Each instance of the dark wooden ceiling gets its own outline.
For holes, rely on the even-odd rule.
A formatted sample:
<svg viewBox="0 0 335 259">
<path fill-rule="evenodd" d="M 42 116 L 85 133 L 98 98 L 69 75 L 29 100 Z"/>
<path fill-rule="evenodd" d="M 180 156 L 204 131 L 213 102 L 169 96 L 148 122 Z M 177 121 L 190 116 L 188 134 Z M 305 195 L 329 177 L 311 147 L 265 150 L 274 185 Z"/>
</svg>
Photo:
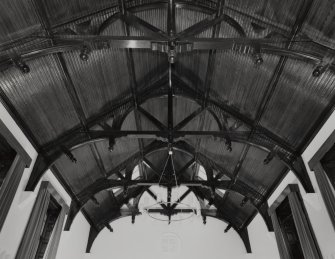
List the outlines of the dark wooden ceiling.
<svg viewBox="0 0 335 259">
<path fill-rule="evenodd" d="M 26 189 L 32 191 L 46 169 L 50 167 L 73 199 L 73 216 L 80 208 L 95 229 L 99 230 L 114 219 L 126 215 L 133 215 L 132 211 L 143 192 L 148 190 L 148 181 L 157 182 L 165 161 L 169 145 L 173 147 L 177 170 L 180 174 L 180 182 L 196 181 L 197 165 L 203 165 L 207 174 L 206 184 L 190 188 L 201 201 L 205 200 L 216 207 L 218 211 L 207 214 L 227 222 L 241 233 L 259 211 L 270 228 L 266 200 L 289 170 L 293 170 L 309 193 L 313 190 L 301 157 L 303 151 L 333 109 L 335 101 L 334 70 L 335 28 L 333 1 L 301 0 L 290 1 L 202 0 L 195 1 L 163 0 L 77 1 L 3 0 L 0 4 L 0 92 L 2 101 L 40 153 Z M 140 166 L 140 183 L 130 181 L 133 167 Z M 133 197 L 135 202 L 127 213 L 119 209 Z M 227 189 L 223 197 L 215 193 L 215 188 Z M 123 187 L 115 195 L 110 187 Z M 169 64 L 168 58 L 175 58 L 174 64 Z"/>
</svg>

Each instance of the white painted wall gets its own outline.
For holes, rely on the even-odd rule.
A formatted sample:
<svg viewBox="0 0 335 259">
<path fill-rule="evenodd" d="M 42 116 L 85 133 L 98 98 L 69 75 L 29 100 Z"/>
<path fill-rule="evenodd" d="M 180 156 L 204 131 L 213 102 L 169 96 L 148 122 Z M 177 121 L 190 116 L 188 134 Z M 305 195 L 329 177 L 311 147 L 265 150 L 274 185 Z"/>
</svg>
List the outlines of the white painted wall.
<svg viewBox="0 0 335 259">
<path fill-rule="evenodd" d="M 253 259 L 280 259 L 279 252 L 278 250 L 274 232 L 269 232 L 262 217 L 258 214 L 250 224 L 248 227 L 249 236 L 251 244 L 252 252 Z"/>
<path fill-rule="evenodd" d="M 22 237 L 39 189 L 40 183 L 39 183 L 34 192 L 25 192 L 24 190 L 27 183 L 33 166 L 37 156 L 37 154 L 34 148 L 0 102 L 0 118 L 6 125 L 10 129 L 12 133 L 19 141 L 24 148 L 32 158 L 32 162 L 30 168 L 25 169 L 16 194 L 1 232 L 0 233 L 0 259 L 12 259 L 14 258 Z M 83 251 L 79 244 L 85 245 L 87 241 L 89 227 L 87 221 L 82 219 L 81 213 L 74 223 L 77 230 L 78 228 L 82 231 L 73 232 L 72 236 L 76 235 L 77 243 L 71 248 L 71 252 L 73 252 L 77 249 L 81 252 Z M 49 171 L 43 176 L 42 181 L 49 181 L 67 203 L 69 206 L 71 199 L 64 189 L 50 171 Z M 60 249 L 63 249 L 64 242 L 61 242 Z M 62 257 L 65 258 L 82 258 L 78 256 L 79 257 Z M 79 223 L 81 227 L 77 227 Z"/>
<path fill-rule="evenodd" d="M 85 253 L 88 236 L 90 226 L 87 222 L 82 213 L 79 213 L 72 224 L 70 231 L 63 231 L 60 242 L 57 254 L 56 259 L 81 259 L 86 257 Z"/>
</svg>

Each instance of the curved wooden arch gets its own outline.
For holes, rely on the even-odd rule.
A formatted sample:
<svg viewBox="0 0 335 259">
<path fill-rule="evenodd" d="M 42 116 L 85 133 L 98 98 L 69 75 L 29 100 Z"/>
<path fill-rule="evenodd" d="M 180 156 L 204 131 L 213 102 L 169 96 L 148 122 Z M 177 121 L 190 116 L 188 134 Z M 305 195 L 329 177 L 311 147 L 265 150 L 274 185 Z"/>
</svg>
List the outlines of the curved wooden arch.
<svg viewBox="0 0 335 259">
<path fill-rule="evenodd" d="M 95 240 L 99 234 L 103 229 L 104 227 L 98 229 L 92 226 L 91 225 L 90 230 L 88 240 L 86 248 L 86 253 L 90 253 L 92 247 Z M 134 214 L 130 213 L 127 215 L 123 215 L 120 213 L 114 218 L 110 220 L 110 222 L 115 221 L 122 218 L 131 216 Z"/>
<path fill-rule="evenodd" d="M 241 229 L 240 229 L 233 225 L 233 229 L 237 232 L 240 238 L 241 238 L 247 252 L 247 253 L 251 253 L 251 247 L 247 228 Z M 86 253 L 90 253 L 92 247 L 94 242 L 101 231 L 104 227 L 96 228 L 92 226 L 91 226 L 90 230 L 87 244 L 86 249 Z M 202 208 L 201 212 L 203 216 L 208 217 L 206 216 L 211 217 L 224 222 L 229 225 L 231 224 L 222 214 L 218 213 L 215 214 L 211 212 L 206 212 L 207 210 Z M 106 224 L 110 224 L 112 222 L 125 217 L 133 216 L 135 212 L 127 211 L 127 213 L 122 214 L 122 212 L 118 212 L 114 214 L 113 215 L 112 217 L 106 220 Z M 193 192 L 195 196 L 196 196 L 198 200 L 200 198 Z"/>
<path fill-rule="evenodd" d="M 252 253 L 250 242 L 250 241 L 247 228 L 241 229 L 243 230 L 237 229 L 237 228 L 233 226 L 232 228 L 236 231 L 242 240 L 243 243 L 245 247 L 247 253 Z M 211 217 L 224 222 L 227 224 L 227 220 L 226 222 L 224 219 L 217 216 L 210 215 L 206 215 L 206 216 Z M 229 226 L 229 223 L 228 224 Z"/>
<path fill-rule="evenodd" d="M 74 219 L 76 215 L 79 211 L 93 196 L 102 191 L 108 189 L 119 186 L 123 187 L 126 182 L 113 180 L 100 179 L 90 186 L 86 188 L 80 193 L 77 195 L 81 203 L 80 207 L 77 203 L 71 204 L 70 211 L 69 215 L 66 222 L 66 226 L 65 230 L 69 230 Z M 228 182 L 219 184 L 220 189 L 226 189 L 224 190 L 235 192 L 243 197 L 247 197 L 252 206 L 260 213 L 269 231 L 273 231 L 272 223 L 270 218 L 267 212 L 267 203 L 263 203 L 260 207 L 255 205 L 256 199 L 254 196 L 241 187 L 237 188 L 236 184 L 230 186 Z M 148 151 L 148 155 L 166 148 L 163 143 L 161 147 L 158 146 Z M 204 168 L 208 170 L 209 166 L 204 159 L 202 154 L 200 152 L 200 155 L 198 163 L 203 163 Z M 183 149 L 182 150 L 180 146 L 179 149 L 193 157 L 194 154 L 189 148 Z M 136 186 L 137 182 L 135 181 L 131 181 L 127 183 L 130 188 L 132 185 Z M 211 184 L 206 184 L 207 181 L 204 181 L 204 187 L 211 189 Z M 129 160 L 135 160 L 132 156 Z M 260 197 L 257 199 L 261 199 L 264 197 Z M 119 171 L 119 167 L 118 169 L 115 171 Z M 216 188 L 217 186 L 213 187 Z"/>
<path fill-rule="evenodd" d="M 222 213 L 217 213 L 213 214 L 213 213 L 205 209 L 202 202 L 201 203 L 202 199 L 199 193 L 198 195 L 195 191 L 194 193 L 195 195 L 199 201 L 202 209 L 202 216 L 205 217 L 211 217 L 219 220 L 224 222 L 229 225 L 233 227 L 233 228 L 238 234 L 242 240 L 246 249 L 247 253 L 251 253 L 251 247 L 247 228 L 240 229 L 229 221 L 230 220 L 226 219 Z"/>
</svg>

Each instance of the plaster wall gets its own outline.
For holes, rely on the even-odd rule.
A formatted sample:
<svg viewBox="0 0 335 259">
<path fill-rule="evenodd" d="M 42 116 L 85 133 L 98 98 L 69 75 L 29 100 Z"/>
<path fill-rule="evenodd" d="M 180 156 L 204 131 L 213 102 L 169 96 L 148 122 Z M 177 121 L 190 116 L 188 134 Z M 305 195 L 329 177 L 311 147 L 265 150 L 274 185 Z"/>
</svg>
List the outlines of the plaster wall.
<svg viewBox="0 0 335 259">
<path fill-rule="evenodd" d="M 87 254 L 85 254 L 86 247 L 90 226 L 81 212 L 76 217 L 71 227 L 71 231 L 63 231 L 62 234 L 57 254 L 56 259 L 82 259 L 87 257 Z M 110 258 L 109 256 L 105 258 Z"/>
</svg>

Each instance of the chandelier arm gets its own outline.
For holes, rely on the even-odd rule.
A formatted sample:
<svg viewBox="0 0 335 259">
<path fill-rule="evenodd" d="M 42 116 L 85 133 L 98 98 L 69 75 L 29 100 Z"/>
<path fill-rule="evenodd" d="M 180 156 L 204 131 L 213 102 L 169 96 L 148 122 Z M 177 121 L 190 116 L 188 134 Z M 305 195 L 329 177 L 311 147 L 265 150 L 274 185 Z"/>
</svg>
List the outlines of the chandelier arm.
<svg viewBox="0 0 335 259">
<path fill-rule="evenodd" d="M 173 154 L 169 155 L 171 156 L 171 160 L 173 171 L 173 173 L 175 180 L 176 187 L 178 187 L 178 184 L 176 174 L 174 163 L 173 156 Z"/>
<path fill-rule="evenodd" d="M 162 172 L 159 180 L 158 184 L 159 186 L 163 175 L 165 172 L 166 167 L 169 159 L 169 155 L 168 154 L 166 161 Z"/>
</svg>

